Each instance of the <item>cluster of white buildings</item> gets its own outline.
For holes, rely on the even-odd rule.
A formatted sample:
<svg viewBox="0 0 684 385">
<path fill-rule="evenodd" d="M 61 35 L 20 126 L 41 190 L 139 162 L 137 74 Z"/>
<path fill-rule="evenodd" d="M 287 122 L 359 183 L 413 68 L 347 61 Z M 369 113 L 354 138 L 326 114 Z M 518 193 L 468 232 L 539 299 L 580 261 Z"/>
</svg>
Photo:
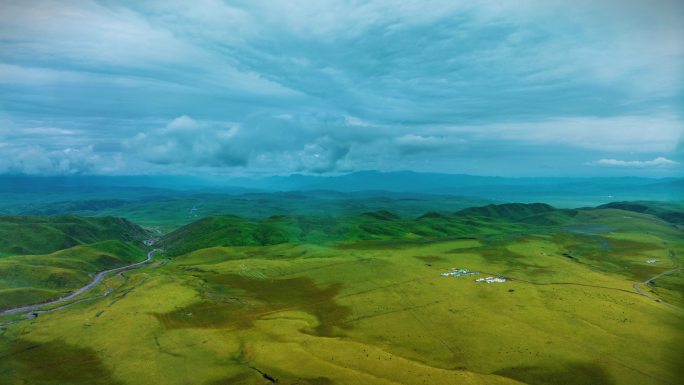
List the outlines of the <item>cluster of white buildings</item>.
<svg viewBox="0 0 684 385">
<path fill-rule="evenodd" d="M 646 263 L 651 264 L 657 263 L 659 261 L 656 259 L 649 259 L 651 260 L 647 260 Z"/>
<path fill-rule="evenodd" d="M 446 273 L 441 273 L 440 276 L 447 277 L 459 277 L 471 275 L 476 275 L 481 273 L 477 272 L 473 272 L 466 269 L 452 268 L 450 272 Z"/>
<path fill-rule="evenodd" d="M 457 268 L 453 268 L 447 273 L 441 273 L 440 276 L 445 277 L 460 277 L 474 275 L 479 275 L 481 272 L 471 271 L 467 269 Z M 485 278 L 479 278 L 475 279 L 475 282 L 498 283 L 503 283 L 507 281 L 507 279 L 502 277 L 494 277 L 490 276 Z"/>
<path fill-rule="evenodd" d="M 507 281 L 506 278 L 500 277 L 490 277 L 492 276 L 484 278 L 479 278 L 474 281 L 478 282 L 495 283 L 503 283 Z"/>
</svg>

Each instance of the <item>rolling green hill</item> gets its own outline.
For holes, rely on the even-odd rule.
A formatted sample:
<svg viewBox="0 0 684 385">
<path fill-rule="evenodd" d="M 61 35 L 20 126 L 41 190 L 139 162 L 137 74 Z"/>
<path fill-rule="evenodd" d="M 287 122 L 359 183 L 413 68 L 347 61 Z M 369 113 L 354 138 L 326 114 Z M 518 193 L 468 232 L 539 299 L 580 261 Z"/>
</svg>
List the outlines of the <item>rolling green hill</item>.
<svg viewBox="0 0 684 385">
<path fill-rule="evenodd" d="M 347 193 L 324 191 L 225 194 L 218 193 L 194 193 L 167 191 L 142 198 L 136 195 L 128 196 L 124 193 L 120 194 L 123 199 L 95 199 L 82 200 L 60 201 L 61 195 L 56 196 L 54 201 L 47 200 L 42 196 L 36 199 L 20 194 L 12 194 L 11 200 L 0 193 L 0 212 L 16 215 L 48 215 L 71 214 L 82 216 L 110 216 L 126 218 L 140 225 L 169 231 L 207 216 L 235 215 L 252 220 L 260 220 L 275 215 L 304 216 L 317 216 L 321 215 L 340 216 L 357 215 L 368 211 L 389 210 L 403 216 L 417 216 L 431 210 L 454 211 L 475 205 L 487 204 L 488 200 L 467 197 L 408 193 L 365 192 Z"/>
<path fill-rule="evenodd" d="M 676 225 L 684 225 L 684 202 L 663 202 L 641 201 L 637 201 L 635 202 L 615 202 L 599 206 L 599 208 L 611 208 L 618 209 L 640 213 L 653 215 Z"/>
<path fill-rule="evenodd" d="M 30 383 L 91 384 L 94 377 L 108 383 L 221 384 L 407 384 L 596 385 L 675 384 L 682 377 L 682 326 L 684 322 L 684 294 L 680 267 L 684 261 L 684 238 L 682 230 L 656 216 L 618 208 L 558 209 L 542 204 L 511 204 L 473 208 L 459 212 L 435 211 L 408 217 L 386 209 L 331 217 L 278 215 L 260 219 L 220 216 L 204 218 L 169 233 L 162 242 L 173 259 L 109 278 L 101 286 L 113 292 L 55 312 L 41 314 L 34 320 L 6 326 L 0 339 L 0 384 Z M 0 292 L 0 297 L 16 303 L 57 294 L 88 276 L 84 273 L 136 258 L 137 248 L 119 240 L 77 246 L 42 256 L 6 257 L 0 261 L 0 276 L 23 289 Z M 443 276 L 458 269 L 469 269 L 467 276 Z M 478 279 L 500 277 L 500 282 L 489 284 Z M 80 370 L 87 358 L 88 372 Z"/>
<path fill-rule="evenodd" d="M 163 243 L 169 255 L 178 256 L 199 249 L 220 246 L 261 246 L 288 243 L 330 244 L 377 240 L 392 241 L 421 239 L 425 240 L 458 237 L 476 237 L 484 234 L 501 233 L 519 233 L 527 231 L 568 231 L 580 234 L 584 233 L 597 235 L 615 230 L 623 231 L 642 232 L 646 229 L 669 234 L 673 231 L 666 223 L 649 215 L 635 213 L 618 209 L 557 209 L 547 204 L 516 204 L 489 205 L 461 210 L 454 214 L 429 212 L 416 218 L 404 218 L 386 210 L 375 211 L 353 216 L 330 217 L 302 216 L 274 216 L 261 220 L 250 220 L 234 216 L 220 216 L 205 218 L 182 227 L 163 237 Z"/>
<path fill-rule="evenodd" d="M 404 219 L 388 211 L 377 211 L 349 217 L 274 216 L 261 220 L 253 221 L 233 216 L 223 216 L 206 218 L 177 229 L 163 238 L 163 244 L 169 255 L 179 255 L 202 248 L 217 246 L 260 246 L 284 243 L 307 243 L 322 244 L 368 240 L 393 240 L 455 236 L 478 233 L 482 230 L 480 224 L 451 215 L 435 218 L 423 216 L 418 219 Z"/>
<path fill-rule="evenodd" d="M 7 257 L 0 259 L 0 309 L 27 304 L 38 303 L 59 297 L 77 289 L 90 281 L 93 273 L 129 264 L 144 259 L 145 254 L 140 246 L 131 242 L 123 242 L 119 240 L 110 240 L 91 244 L 75 246 L 44 255 L 26 255 Z"/>
<path fill-rule="evenodd" d="M 140 227 L 125 219 L 109 217 L 82 217 L 71 215 L 49 217 L 29 216 L 0 216 L 0 256 L 5 255 L 45 254 L 83 244 L 88 244 L 108 240 L 117 240 L 125 242 L 140 242 L 147 236 L 146 231 Z"/>
<path fill-rule="evenodd" d="M 480 207 L 472 207 L 461 210 L 456 214 L 464 216 L 476 216 L 494 218 L 508 220 L 518 220 L 535 215 L 549 212 L 556 211 L 554 207 L 550 205 L 542 203 L 533 203 L 529 204 L 517 203 L 511 203 L 507 204 L 492 204 Z"/>
<path fill-rule="evenodd" d="M 480 218 L 508 222 L 526 223 L 532 225 L 550 226 L 559 225 L 569 222 L 577 215 L 578 211 L 573 209 L 557 209 L 547 204 L 541 203 L 521 204 L 523 203 L 509 203 L 496 205 L 492 204 L 481 207 L 474 207 L 461 210 L 456 213 L 457 216 Z"/>
<path fill-rule="evenodd" d="M 305 243 L 324 244 L 346 242 L 377 240 L 402 240 L 468 236 L 504 229 L 515 229 L 529 224 L 517 224 L 512 219 L 522 219 L 539 214 L 546 214 L 563 212 L 547 205 L 537 204 L 506 204 L 488 206 L 460 211 L 456 214 L 447 214 L 431 212 L 416 218 L 403 218 L 396 214 L 386 210 L 368 212 L 353 216 L 330 217 L 302 216 L 274 216 L 261 220 L 250 220 L 233 216 L 221 216 L 205 218 L 175 230 L 163 238 L 163 243 L 169 255 L 175 256 L 199 249 L 218 246 L 261 246 L 285 243 Z"/>
<path fill-rule="evenodd" d="M 0 309 L 21 305 L 41 302 L 59 297 L 74 290 L 90 281 L 92 273 L 125 265 L 145 259 L 142 241 L 148 237 L 146 230 L 124 219 L 108 217 L 86 217 L 70 216 L 41 217 L 0 216 L 0 297 Z"/>
</svg>

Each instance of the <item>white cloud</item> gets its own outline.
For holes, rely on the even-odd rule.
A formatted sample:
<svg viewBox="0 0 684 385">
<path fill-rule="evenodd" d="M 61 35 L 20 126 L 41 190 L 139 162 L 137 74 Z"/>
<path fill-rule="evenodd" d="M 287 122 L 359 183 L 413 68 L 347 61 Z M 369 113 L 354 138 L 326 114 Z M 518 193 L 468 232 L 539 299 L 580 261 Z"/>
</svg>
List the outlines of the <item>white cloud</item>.
<svg viewBox="0 0 684 385">
<path fill-rule="evenodd" d="M 345 123 L 350 126 L 355 126 L 368 127 L 372 125 L 368 122 L 364 120 L 357 117 L 351 116 L 345 116 Z"/>
<path fill-rule="evenodd" d="M 628 167 L 635 167 L 639 168 L 648 167 L 657 167 L 674 166 L 679 164 L 678 162 L 668 159 L 664 157 L 657 157 L 652 160 L 642 161 L 629 161 L 613 159 L 602 159 L 589 163 L 591 164 L 605 166 Z"/>
<path fill-rule="evenodd" d="M 29 6 L 23 1 L 4 1 L 0 15 L 0 49 L 4 57 L 20 63 L 41 63 L 44 68 L 39 65 L 30 66 L 0 63 L 0 82 L 26 85 L 65 84 L 79 84 L 85 86 L 112 84 L 125 87 L 163 83 L 203 89 L 212 88 L 227 91 L 276 96 L 294 96 L 298 94 L 248 69 L 238 69 L 236 61 L 222 55 L 173 30 L 173 20 L 183 17 L 161 12 L 166 18 L 157 19 L 153 16 L 140 13 L 131 7 L 90 0 L 67 2 L 44 0 L 33 0 Z M 205 25 L 196 18 L 193 24 L 184 24 L 188 33 L 194 28 L 201 30 Z M 226 35 L 231 35 L 230 26 L 235 25 L 224 18 L 223 43 Z M 226 14 L 211 11 L 199 16 L 211 14 L 215 17 Z M 193 13 L 177 8 L 178 12 Z M 165 2 L 158 2 L 157 6 L 163 6 Z"/>
<path fill-rule="evenodd" d="M 235 143 L 234 138 L 240 131 L 239 125 L 233 123 L 215 122 L 200 122 L 184 115 L 173 120 L 164 127 L 145 132 L 138 133 L 133 139 L 124 142 L 125 147 L 135 152 L 139 157 L 152 163 L 161 164 L 184 164 L 188 166 L 229 166 L 244 165 L 247 161 L 245 152 Z"/>
<path fill-rule="evenodd" d="M 184 115 L 173 120 L 163 127 L 141 132 L 123 143 L 124 147 L 131 155 L 155 164 L 182 167 L 248 167 L 252 170 L 262 172 L 309 172 L 318 173 L 336 171 L 354 146 L 364 146 L 383 138 L 382 128 L 375 127 L 366 122 L 361 123 L 342 115 L 305 115 L 286 114 L 254 116 L 240 124 L 215 121 L 200 121 Z"/>
<path fill-rule="evenodd" d="M 401 136 L 394 141 L 394 144 L 398 149 L 401 154 L 414 154 L 426 152 L 432 152 L 447 149 L 458 149 L 461 144 L 466 143 L 463 139 L 446 136 L 425 136 L 413 134 L 407 134 L 402 136 Z"/>
<path fill-rule="evenodd" d="M 430 133 L 434 135 L 441 133 L 463 133 L 474 139 L 526 143 L 534 145 L 560 145 L 602 151 L 648 153 L 673 151 L 684 132 L 684 123 L 675 115 L 653 115 L 648 116 L 588 117 L 571 117 L 551 119 L 541 121 L 485 124 L 474 126 L 456 126 L 427 128 Z"/>
<path fill-rule="evenodd" d="M 306 144 L 303 149 L 295 153 L 295 163 L 297 171 L 304 171 L 318 173 L 328 172 L 336 170 L 340 160 L 346 156 L 349 151 L 349 145 L 342 143 L 337 143 L 326 136 L 317 140 L 313 143 Z"/>
<path fill-rule="evenodd" d="M 62 150 L 50 151 L 39 145 L 33 145 L 22 147 L 0 147 L 0 173 L 38 175 L 67 175 L 90 174 L 99 172 L 107 166 L 101 156 L 94 153 L 91 146 L 80 148 L 66 148 Z"/>
</svg>

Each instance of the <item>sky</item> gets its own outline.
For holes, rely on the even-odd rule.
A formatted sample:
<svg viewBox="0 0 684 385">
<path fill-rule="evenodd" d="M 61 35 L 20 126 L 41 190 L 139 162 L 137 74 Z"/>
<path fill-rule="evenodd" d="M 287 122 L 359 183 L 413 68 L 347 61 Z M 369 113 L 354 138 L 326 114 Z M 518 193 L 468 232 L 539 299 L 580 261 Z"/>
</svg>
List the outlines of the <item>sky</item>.
<svg viewBox="0 0 684 385">
<path fill-rule="evenodd" d="M 0 0 L 0 174 L 59 175 L 102 174 L 106 175 L 161 174 L 262 175 L 299 173 L 329 175 L 365 170 L 403 170 L 509 176 L 625 176 L 667 177 L 684 176 L 684 2 L 677 0 L 485 0 L 357 1 L 327 0 L 208 0 L 180 1 Z"/>
</svg>

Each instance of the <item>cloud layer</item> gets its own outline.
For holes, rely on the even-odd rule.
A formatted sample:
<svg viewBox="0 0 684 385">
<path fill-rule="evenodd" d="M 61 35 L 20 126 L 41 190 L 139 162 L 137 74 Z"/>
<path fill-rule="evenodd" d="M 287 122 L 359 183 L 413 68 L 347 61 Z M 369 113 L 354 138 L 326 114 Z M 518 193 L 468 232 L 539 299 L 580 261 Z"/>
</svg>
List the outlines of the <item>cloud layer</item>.
<svg viewBox="0 0 684 385">
<path fill-rule="evenodd" d="M 679 164 L 678 162 L 662 157 L 657 157 L 652 160 L 642 161 L 630 161 L 611 159 L 601 159 L 595 162 L 595 164 L 605 166 L 630 167 L 656 167 L 675 166 Z"/>
<path fill-rule="evenodd" d="M 568 1 L 429 1 L 257 0 L 247 2 L 201 1 L 103 1 L 0 0 L 0 156 L 0 172 L 75 173 L 215 172 L 220 173 L 340 172 L 361 169 L 404 169 L 512 175 L 543 175 L 629 172 L 655 176 L 681 174 L 683 121 L 684 69 L 684 5 L 678 0 L 661 0 L 657 7 L 647 0 Z M 630 159 L 637 153 L 640 159 L 673 159 L 669 167 L 597 167 L 593 160 Z"/>
</svg>

